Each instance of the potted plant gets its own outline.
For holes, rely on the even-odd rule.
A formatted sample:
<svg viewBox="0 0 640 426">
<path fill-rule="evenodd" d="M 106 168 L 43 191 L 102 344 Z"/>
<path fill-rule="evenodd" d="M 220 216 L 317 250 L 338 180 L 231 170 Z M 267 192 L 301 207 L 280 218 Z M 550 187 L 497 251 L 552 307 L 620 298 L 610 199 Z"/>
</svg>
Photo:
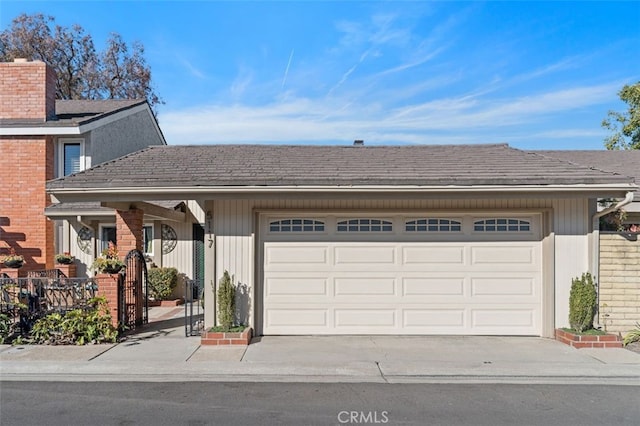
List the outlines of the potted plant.
<svg viewBox="0 0 640 426">
<path fill-rule="evenodd" d="M 23 266 L 24 261 L 24 257 L 21 255 L 17 255 L 14 248 L 10 248 L 9 254 L 4 256 L 2 259 L 2 261 L 6 267 L 11 268 L 19 268 Z"/>
<path fill-rule="evenodd" d="M 65 265 L 69 265 L 73 263 L 75 259 L 74 255 L 73 257 L 69 252 L 65 252 L 63 253 L 59 253 L 55 255 L 55 259 L 56 263 Z"/>
<path fill-rule="evenodd" d="M 102 251 L 101 256 L 95 259 L 92 264 L 91 269 L 100 273 L 116 274 L 121 271 L 125 267 L 125 263 L 118 257 L 118 251 L 116 246 L 110 241 L 108 247 Z"/>
</svg>

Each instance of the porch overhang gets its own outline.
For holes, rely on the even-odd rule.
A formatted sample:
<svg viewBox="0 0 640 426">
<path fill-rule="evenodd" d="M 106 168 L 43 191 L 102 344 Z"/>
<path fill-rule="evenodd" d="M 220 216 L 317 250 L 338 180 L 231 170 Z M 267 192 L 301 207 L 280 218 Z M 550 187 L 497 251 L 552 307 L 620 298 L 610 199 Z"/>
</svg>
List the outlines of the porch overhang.
<svg viewBox="0 0 640 426">
<path fill-rule="evenodd" d="M 145 220 L 162 220 L 180 222 L 186 221 L 186 212 L 161 206 L 148 202 L 141 201 L 129 202 L 101 202 L 97 200 L 95 207 L 82 207 L 74 208 L 73 202 L 66 202 L 71 205 L 64 208 L 48 207 L 44 213 L 49 219 L 66 220 L 75 220 L 82 222 L 113 220 L 116 214 L 116 210 L 123 210 L 138 209 L 143 211 L 145 216 Z M 89 201 L 86 196 L 82 201 Z"/>
</svg>

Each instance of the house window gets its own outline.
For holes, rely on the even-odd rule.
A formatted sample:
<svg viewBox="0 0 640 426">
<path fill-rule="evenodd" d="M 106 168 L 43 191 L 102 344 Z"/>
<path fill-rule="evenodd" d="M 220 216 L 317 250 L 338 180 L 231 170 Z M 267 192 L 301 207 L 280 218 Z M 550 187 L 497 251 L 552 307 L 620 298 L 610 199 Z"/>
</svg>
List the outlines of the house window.
<svg viewBox="0 0 640 426">
<path fill-rule="evenodd" d="M 350 219 L 337 222 L 337 232 L 392 232 L 392 223 L 393 222 L 379 219 L 371 219 L 362 218 L 358 219 Z"/>
<path fill-rule="evenodd" d="M 117 244 L 117 240 L 116 225 L 101 225 L 100 230 L 100 248 L 101 252 L 108 248 L 109 242 L 112 242 L 113 244 Z"/>
<path fill-rule="evenodd" d="M 153 255 L 153 225 L 143 225 L 143 252 L 147 255 Z"/>
<path fill-rule="evenodd" d="M 474 221 L 474 232 L 529 232 L 531 229 L 531 225 L 529 221 L 509 218 L 498 218 L 494 219 L 487 219 Z"/>
<path fill-rule="evenodd" d="M 284 219 L 282 220 L 270 222 L 269 227 L 269 232 L 324 232 L 325 226 L 324 222 L 310 219 Z"/>
<path fill-rule="evenodd" d="M 427 218 L 423 219 L 418 219 L 405 222 L 405 232 L 461 232 L 461 222 L 456 220 L 436 218 Z"/>
<path fill-rule="evenodd" d="M 84 170 L 84 143 L 83 139 L 61 139 L 59 145 L 58 167 L 59 171 L 59 176 L 66 176 Z"/>
</svg>

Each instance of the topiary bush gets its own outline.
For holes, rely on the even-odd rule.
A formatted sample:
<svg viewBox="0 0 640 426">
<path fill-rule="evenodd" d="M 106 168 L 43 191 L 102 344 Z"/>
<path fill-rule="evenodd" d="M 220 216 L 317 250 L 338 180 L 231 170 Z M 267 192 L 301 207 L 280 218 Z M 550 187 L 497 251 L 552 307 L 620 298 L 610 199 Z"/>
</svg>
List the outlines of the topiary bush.
<svg viewBox="0 0 640 426">
<path fill-rule="evenodd" d="M 569 322 L 572 329 L 579 333 L 593 328 L 593 321 L 596 309 L 596 287 L 593 278 L 590 273 L 585 273 L 579 278 L 577 277 L 572 280 L 572 284 L 570 292 L 569 309 Z"/>
<path fill-rule="evenodd" d="M 217 294 L 217 299 L 218 317 L 221 327 L 226 331 L 230 331 L 235 322 L 235 295 L 236 289 L 233 281 L 235 280 L 229 275 L 228 271 L 225 270 L 222 278 L 220 279 Z"/>
<path fill-rule="evenodd" d="M 163 267 L 161 268 L 150 268 L 148 271 L 148 291 L 150 296 L 155 300 L 167 300 L 172 295 L 173 291 L 177 285 L 178 275 L 177 269 L 172 267 Z"/>
</svg>

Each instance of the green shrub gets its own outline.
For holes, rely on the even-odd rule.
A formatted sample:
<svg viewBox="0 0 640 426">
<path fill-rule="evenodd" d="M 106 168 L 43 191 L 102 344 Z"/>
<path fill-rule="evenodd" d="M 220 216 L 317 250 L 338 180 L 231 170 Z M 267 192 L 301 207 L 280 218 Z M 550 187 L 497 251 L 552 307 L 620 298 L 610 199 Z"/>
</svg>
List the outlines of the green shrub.
<svg viewBox="0 0 640 426">
<path fill-rule="evenodd" d="M 29 336 L 22 342 L 37 344 L 72 344 L 83 345 L 91 343 L 116 343 L 118 332 L 112 324 L 111 316 L 107 307 L 107 300 L 103 297 L 97 297 L 89 300 L 89 309 L 77 309 L 69 311 L 64 314 L 58 313 L 51 313 L 36 321 L 30 331 Z"/>
<path fill-rule="evenodd" d="M 220 280 L 217 295 L 218 318 L 221 326 L 225 331 L 229 331 L 235 323 L 235 286 L 233 282 L 233 279 L 225 269 L 223 276 Z"/>
<path fill-rule="evenodd" d="M 571 328 L 580 333 L 586 330 L 593 328 L 593 323 L 596 307 L 596 297 L 597 299 L 595 284 L 590 273 L 585 273 L 579 278 L 573 278 L 570 292 L 569 309 L 569 321 Z"/>
<path fill-rule="evenodd" d="M 637 342 L 640 341 L 640 323 L 636 323 L 636 328 L 632 330 L 626 334 L 623 340 L 623 343 L 625 346 L 631 343 Z"/>
<path fill-rule="evenodd" d="M 12 333 L 13 326 L 13 322 L 9 315 L 2 313 L 0 316 L 0 344 L 4 344 L 8 340 Z"/>
<path fill-rule="evenodd" d="M 163 267 L 161 268 L 150 268 L 148 271 L 148 287 L 149 295 L 155 300 L 165 300 L 170 297 L 177 284 L 178 276 L 178 272 L 176 268 L 170 267 Z"/>
</svg>

